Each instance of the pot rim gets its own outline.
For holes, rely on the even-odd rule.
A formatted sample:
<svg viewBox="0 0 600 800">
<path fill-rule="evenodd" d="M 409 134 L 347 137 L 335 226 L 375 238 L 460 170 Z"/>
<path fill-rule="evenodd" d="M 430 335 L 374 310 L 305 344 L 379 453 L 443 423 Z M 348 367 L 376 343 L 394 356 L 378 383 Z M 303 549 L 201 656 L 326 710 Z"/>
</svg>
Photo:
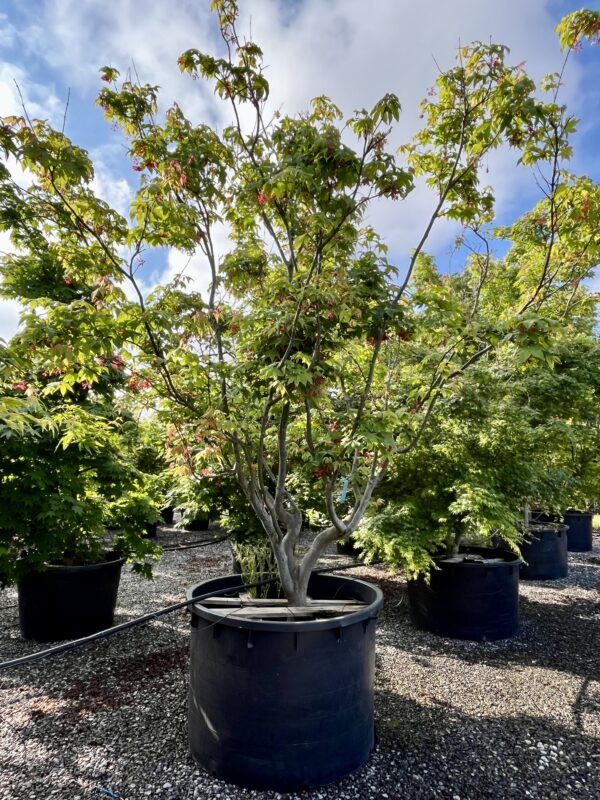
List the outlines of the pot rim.
<svg viewBox="0 0 600 800">
<path fill-rule="evenodd" d="M 56 564 L 50 563 L 46 564 L 44 570 L 31 570 L 41 575 L 50 571 L 54 573 L 61 571 L 69 572 L 78 571 L 92 571 L 107 566 L 119 563 L 122 565 L 126 562 L 126 557 L 117 551 L 106 551 L 104 560 L 91 563 L 76 565 Z"/>
<path fill-rule="evenodd" d="M 336 617 L 319 620 L 289 621 L 255 620 L 223 616 L 202 605 L 201 601 L 189 606 L 191 613 L 214 624 L 219 624 L 231 627 L 258 631 L 283 633 L 317 631 L 330 629 L 345 628 L 360 622 L 376 618 L 383 604 L 383 592 L 377 585 L 354 577 L 349 578 L 323 573 L 318 573 L 318 577 L 357 584 L 367 587 L 369 591 L 373 592 L 374 599 L 363 608 L 358 611 Z M 197 594 L 202 594 L 201 587 L 216 580 L 230 580 L 232 584 L 232 593 L 237 588 L 242 588 L 240 575 L 229 575 L 209 579 L 195 584 L 189 588 L 186 595 L 188 600 L 192 600 Z"/>
<path fill-rule="evenodd" d="M 489 554 L 489 557 L 494 557 L 493 554 L 497 557 L 502 557 L 503 561 L 499 562 L 495 562 L 459 561 L 453 561 L 447 560 L 452 557 L 445 554 L 433 556 L 434 563 L 440 569 L 442 564 L 444 568 L 463 568 L 467 569 L 478 568 L 504 568 L 508 566 L 515 566 L 521 563 L 521 559 L 517 554 L 506 548 L 491 548 L 475 546 L 466 546 L 459 548 L 459 554 L 467 555 L 470 553 L 481 555 Z"/>
<path fill-rule="evenodd" d="M 535 536 L 538 534 L 549 533 L 554 533 L 556 534 L 563 533 L 569 530 L 569 526 L 563 523 L 530 523 L 525 533 L 526 537 L 529 534 Z M 530 538 L 523 541 L 531 541 Z"/>
</svg>

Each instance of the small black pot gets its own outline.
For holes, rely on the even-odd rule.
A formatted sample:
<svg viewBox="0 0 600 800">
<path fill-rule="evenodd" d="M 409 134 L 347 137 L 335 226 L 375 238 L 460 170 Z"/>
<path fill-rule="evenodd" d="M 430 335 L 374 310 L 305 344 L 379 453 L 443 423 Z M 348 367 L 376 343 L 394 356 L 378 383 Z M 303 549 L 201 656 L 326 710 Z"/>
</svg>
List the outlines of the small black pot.
<svg viewBox="0 0 600 800">
<path fill-rule="evenodd" d="M 112 626 L 113 622 L 121 570 L 125 559 L 116 553 L 108 553 L 104 561 L 96 564 L 80 566 L 50 566 L 42 572 L 32 572 L 22 577 L 18 584 L 19 619 L 21 632 L 24 638 L 40 642 L 56 641 L 83 637 Z"/>
<path fill-rule="evenodd" d="M 417 626 L 446 637 L 480 641 L 490 641 L 512 637 L 518 631 L 518 600 L 519 558 L 512 552 L 499 548 L 470 547 L 461 549 L 456 557 L 440 556 L 434 558 L 437 569 L 431 569 L 429 584 L 423 576 L 408 581 L 408 593 L 412 617 Z"/>
<path fill-rule="evenodd" d="M 208 518 L 195 518 L 189 522 L 185 524 L 185 530 L 192 531 L 203 531 L 208 530 L 210 521 Z"/>
<path fill-rule="evenodd" d="M 156 538 L 157 534 L 158 522 L 152 523 L 145 523 L 145 536 L 148 538 Z"/>
<path fill-rule="evenodd" d="M 564 578 L 568 573 L 567 538 L 567 526 L 562 524 L 541 524 L 539 525 L 531 526 L 527 534 L 527 539 L 521 543 L 520 547 L 523 560 L 520 571 L 521 578 L 528 580 L 546 580 Z"/>
<path fill-rule="evenodd" d="M 161 509 L 160 513 L 163 520 L 167 525 L 172 525 L 174 520 L 174 507 L 166 507 Z"/>
<path fill-rule="evenodd" d="M 564 523 L 568 526 L 567 541 L 567 548 L 569 552 L 587 552 L 593 550 L 592 512 L 581 512 L 573 510 L 564 511 Z"/>
<path fill-rule="evenodd" d="M 374 746 L 373 703 L 374 699 L 375 621 L 384 598 L 379 588 L 347 576 L 313 575 L 309 584 L 309 595 L 321 599 L 357 599 L 368 604 L 357 612 L 336 618 L 308 621 L 272 621 L 226 618 L 200 603 L 190 607 L 192 624 L 190 654 L 189 731 L 192 754 L 196 761 L 218 779 L 253 789 L 296 792 L 342 779 L 365 762 Z M 189 589 L 188 599 L 228 587 L 239 587 L 239 577 L 231 576 L 203 582 Z"/>
<path fill-rule="evenodd" d="M 352 536 L 348 539 L 336 541 L 336 547 L 338 554 L 352 556 L 358 558 L 360 555 L 361 551 L 356 545 L 355 541 Z"/>
</svg>

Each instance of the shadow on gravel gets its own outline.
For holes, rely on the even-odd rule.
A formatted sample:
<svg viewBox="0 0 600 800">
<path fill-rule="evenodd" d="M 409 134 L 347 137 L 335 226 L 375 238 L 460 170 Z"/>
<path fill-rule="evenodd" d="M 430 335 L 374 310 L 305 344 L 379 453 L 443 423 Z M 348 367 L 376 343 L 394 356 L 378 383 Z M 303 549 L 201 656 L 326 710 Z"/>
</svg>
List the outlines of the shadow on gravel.
<svg viewBox="0 0 600 800">
<path fill-rule="evenodd" d="M 16 762 L 11 751 L 0 751 L 0 771 L 5 781 L 29 783 L 34 767 L 39 778 L 37 792 L 13 796 L 43 798 L 101 797 L 100 788 L 112 785 L 119 775 L 120 748 L 148 767 L 149 774 L 161 762 L 166 765 L 175 759 L 183 763 L 187 761 L 186 712 L 189 665 L 188 650 L 189 636 L 176 630 L 170 631 L 149 625 L 129 633 L 133 641 L 125 649 L 117 636 L 81 650 L 78 654 L 68 653 L 51 661 L 41 662 L 18 674 L 1 675 L 0 694 L 12 684 L 20 693 L 5 718 L 0 710 L 0 729 L 7 724 L 15 752 L 23 753 Z M 91 794 L 84 788 L 91 783 L 94 788 Z M 0 783 L 0 798 L 5 798 Z M 164 800 L 172 796 L 165 792 Z"/>
<path fill-rule="evenodd" d="M 518 715 L 492 717 L 472 717 L 448 705 L 424 705 L 385 690 L 376 693 L 377 731 L 380 749 L 392 748 L 407 779 L 398 796 L 405 798 L 494 798 L 524 798 L 526 789 L 537 797 L 559 797 L 563 798 L 592 797 L 600 779 L 600 761 L 597 757 L 597 739 L 544 719 Z"/>
<path fill-rule="evenodd" d="M 568 600 L 564 603 L 534 602 L 522 596 L 520 600 L 521 630 L 517 639 L 525 645 L 518 655 L 518 662 L 533 663 L 555 670 L 568 672 L 585 679 L 600 680 L 600 649 L 597 644 L 600 628 L 600 602 L 591 600 Z"/>
<path fill-rule="evenodd" d="M 566 585 L 559 587 L 567 589 L 572 586 L 585 589 L 600 591 L 600 557 L 594 556 L 588 556 L 587 558 L 576 561 L 570 558 L 568 577 L 565 581 Z M 558 588 L 555 583 L 555 588 Z"/>
</svg>

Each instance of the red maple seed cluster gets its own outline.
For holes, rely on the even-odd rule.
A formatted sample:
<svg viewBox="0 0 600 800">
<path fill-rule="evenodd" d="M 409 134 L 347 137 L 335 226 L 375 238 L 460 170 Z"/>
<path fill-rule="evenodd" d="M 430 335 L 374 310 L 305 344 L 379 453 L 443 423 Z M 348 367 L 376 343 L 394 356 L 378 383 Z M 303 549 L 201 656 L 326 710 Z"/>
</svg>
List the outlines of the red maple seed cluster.
<svg viewBox="0 0 600 800">
<path fill-rule="evenodd" d="M 152 383 L 148 379 L 141 377 L 134 372 L 127 382 L 127 384 L 130 390 L 135 393 L 146 390 L 152 387 Z"/>
</svg>

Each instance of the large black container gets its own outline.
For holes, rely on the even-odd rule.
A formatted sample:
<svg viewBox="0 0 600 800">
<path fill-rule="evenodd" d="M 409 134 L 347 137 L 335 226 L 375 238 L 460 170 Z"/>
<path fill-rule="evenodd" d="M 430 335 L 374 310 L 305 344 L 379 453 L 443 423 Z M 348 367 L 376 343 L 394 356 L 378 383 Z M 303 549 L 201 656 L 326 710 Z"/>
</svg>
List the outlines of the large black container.
<svg viewBox="0 0 600 800">
<path fill-rule="evenodd" d="M 423 576 L 407 582 L 411 614 L 417 626 L 447 637 L 481 641 L 491 641 L 510 637 L 516 634 L 518 627 L 518 599 L 519 559 L 512 552 L 502 549 L 472 547 L 461 550 L 457 557 L 435 557 L 436 569 L 431 569 L 429 585 Z"/>
<path fill-rule="evenodd" d="M 19 617 L 21 632 L 24 638 L 42 642 L 79 638 L 112 626 L 122 565 L 125 559 L 114 553 L 108 553 L 105 561 L 97 564 L 81 566 L 49 566 L 44 572 L 32 572 L 24 576 L 18 584 Z"/>
<path fill-rule="evenodd" d="M 567 539 L 567 526 L 559 524 L 539 524 L 530 526 L 526 540 L 521 543 L 520 548 L 524 563 L 521 566 L 520 575 L 522 579 L 531 580 L 543 580 L 563 578 L 567 576 L 568 572 Z"/>
<path fill-rule="evenodd" d="M 592 519 L 593 515 L 592 512 L 582 512 L 569 510 L 564 512 L 564 523 L 568 526 L 567 541 L 567 548 L 569 552 L 587 552 L 593 549 Z"/>
<path fill-rule="evenodd" d="M 220 779 L 245 787 L 290 792 L 321 785 L 341 779 L 366 761 L 374 745 L 373 701 L 375 621 L 384 598 L 377 587 L 353 578 L 314 574 L 309 585 L 309 596 L 320 599 L 357 599 L 369 604 L 363 609 L 345 616 L 315 621 L 283 622 L 224 618 L 202 605 L 192 605 L 191 664 L 189 699 L 189 732 L 192 755 L 201 766 Z M 197 584 L 188 593 L 189 598 L 239 584 L 239 577 L 231 576 Z"/>
</svg>

